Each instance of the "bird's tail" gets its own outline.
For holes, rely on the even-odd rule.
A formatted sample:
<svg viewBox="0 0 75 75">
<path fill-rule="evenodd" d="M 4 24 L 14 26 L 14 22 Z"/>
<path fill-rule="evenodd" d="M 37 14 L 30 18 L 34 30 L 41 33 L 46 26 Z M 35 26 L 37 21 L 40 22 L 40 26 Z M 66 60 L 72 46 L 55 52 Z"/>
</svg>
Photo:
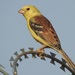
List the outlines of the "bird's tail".
<svg viewBox="0 0 75 75">
<path fill-rule="evenodd" d="M 66 53 L 62 50 L 59 51 L 59 52 L 62 56 L 63 58 L 71 69 L 75 72 L 75 65 Z"/>
</svg>

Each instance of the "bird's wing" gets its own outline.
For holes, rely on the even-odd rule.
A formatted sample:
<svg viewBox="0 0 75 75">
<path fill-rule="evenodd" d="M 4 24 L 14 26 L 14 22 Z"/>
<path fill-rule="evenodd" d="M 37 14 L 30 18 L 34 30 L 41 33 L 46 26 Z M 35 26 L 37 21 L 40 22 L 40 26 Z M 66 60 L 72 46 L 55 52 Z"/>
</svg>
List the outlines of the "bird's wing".
<svg viewBox="0 0 75 75">
<path fill-rule="evenodd" d="M 38 36 L 44 40 L 49 44 L 50 44 L 50 46 L 58 48 L 61 48 L 59 39 L 52 25 L 49 21 L 49 20 L 44 17 L 45 16 L 39 15 L 41 16 L 36 16 L 31 19 L 30 22 L 30 26 L 31 28 L 36 34 Z"/>
</svg>

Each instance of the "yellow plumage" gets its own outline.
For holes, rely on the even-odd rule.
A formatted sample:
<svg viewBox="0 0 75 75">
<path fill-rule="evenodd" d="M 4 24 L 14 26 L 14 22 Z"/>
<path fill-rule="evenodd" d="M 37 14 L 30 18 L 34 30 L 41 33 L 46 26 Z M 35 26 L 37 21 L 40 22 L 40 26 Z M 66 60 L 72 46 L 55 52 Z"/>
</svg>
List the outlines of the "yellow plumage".
<svg viewBox="0 0 75 75">
<path fill-rule="evenodd" d="M 38 41 L 44 44 L 45 45 L 51 46 L 48 44 L 48 43 L 41 38 L 35 34 L 35 33 L 31 28 L 29 22 L 31 18 L 38 15 L 38 16 L 42 14 L 40 12 L 35 6 L 29 5 L 27 6 L 25 6 L 19 10 L 19 13 L 22 13 L 27 22 L 27 25 L 30 32 L 33 37 Z M 27 10 L 31 9 L 30 11 Z M 30 9 L 28 9 L 28 8 L 29 8 Z"/>
<path fill-rule="evenodd" d="M 27 25 L 29 30 L 32 35 L 36 40 L 44 45 L 40 50 L 41 50 L 46 47 L 49 47 L 60 53 L 63 57 L 64 59 L 67 63 L 70 68 L 75 72 L 75 66 L 73 62 L 71 60 L 63 50 L 61 47 L 59 38 L 58 37 L 55 30 L 54 29 L 52 25 L 48 19 L 44 17 L 41 13 L 35 6 L 29 5 L 27 6 L 25 6 L 20 9 L 19 12 L 20 13 L 24 16 L 27 22 Z"/>
</svg>

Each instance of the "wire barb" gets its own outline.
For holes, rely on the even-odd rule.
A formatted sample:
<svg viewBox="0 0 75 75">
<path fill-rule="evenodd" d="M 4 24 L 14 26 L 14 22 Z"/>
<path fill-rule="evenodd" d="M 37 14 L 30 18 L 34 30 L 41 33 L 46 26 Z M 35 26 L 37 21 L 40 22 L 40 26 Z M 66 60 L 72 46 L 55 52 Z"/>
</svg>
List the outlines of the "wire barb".
<svg viewBox="0 0 75 75">
<path fill-rule="evenodd" d="M 60 68 L 65 72 L 65 66 L 62 65 Z"/>
<path fill-rule="evenodd" d="M 45 57 L 43 56 L 40 58 L 45 61 L 46 61 Z"/>
<path fill-rule="evenodd" d="M 55 65 L 55 60 L 53 59 L 51 59 L 50 63 L 51 63 Z"/>
<path fill-rule="evenodd" d="M 35 53 L 32 53 L 32 58 L 36 58 L 36 57 Z"/>
<path fill-rule="evenodd" d="M 55 61 L 56 60 L 52 59 L 55 58 L 56 54 L 55 54 L 51 52 L 50 53 L 53 58 L 52 57 L 51 61 L 49 62 L 55 65 Z"/>
<path fill-rule="evenodd" d="M 62 61 L 65 65 L 66 63 L 66 62 L 62 57 Z"/>
<path fill-rule="evenodd" d="M 18 56 L 18 53 L 16 52 L 15 51 L 14 55 Z"/>
<path fill-rule="evenodd" d="M 33 48 L 29 48 L 30 51 L 33 51 L 35 49 Z"/>
<path fill-rule="evenodd" d="M 55 54 L 51 52 L 50 51 L 51 56 L 55 58 L 56 54 Z"/>
<path fill-rule="evenodd" d="M 63 63 L 61 67 L 60 67 L 65 73 L 65 66 L 63 64 L 67 65 L 66 64 L 66 62 L 62 57 L 62 63 Z"/>
<path fill-rule="evenodd" d="M 25 59 L 30 58 L 26 55 L 28 54 L 26 54 L 24 55 Z"/>
<path fill-rule="evenodd" d="M 19 58 L 20 63 L 22 60 L 22 58 Z"/>
<path fill-rule="evenodd" d="M 12 55 L 9 61 L 14 61 L 14 57 L 13 59 Z"/>
<path fill-rule="evenodd" d="M 25 48 L 20 49 L 21 52 L 22 50 L 23 54 L 25 52 L 24 49 Z"/>
</svg>

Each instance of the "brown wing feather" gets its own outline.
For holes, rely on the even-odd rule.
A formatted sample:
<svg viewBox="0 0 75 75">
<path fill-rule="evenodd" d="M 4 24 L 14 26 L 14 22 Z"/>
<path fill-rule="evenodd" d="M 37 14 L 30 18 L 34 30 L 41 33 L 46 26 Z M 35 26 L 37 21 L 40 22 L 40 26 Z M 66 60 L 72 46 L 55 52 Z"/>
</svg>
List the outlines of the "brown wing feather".
<svg viewBox="0 0 75 75">
<path fill-rule="evenodd" d="M 32 29 L 33 29 L 36 34 L 46 41 L 53 47 L 59 48 L 60 49 L 61 48 L 59 39 L 52 25 L 49 21 L 49 20 L 45 18 L 45 17 L 41 15 L 42 16 L 37 16 L 32 19 L 30 24 Z"/>
</svg>

